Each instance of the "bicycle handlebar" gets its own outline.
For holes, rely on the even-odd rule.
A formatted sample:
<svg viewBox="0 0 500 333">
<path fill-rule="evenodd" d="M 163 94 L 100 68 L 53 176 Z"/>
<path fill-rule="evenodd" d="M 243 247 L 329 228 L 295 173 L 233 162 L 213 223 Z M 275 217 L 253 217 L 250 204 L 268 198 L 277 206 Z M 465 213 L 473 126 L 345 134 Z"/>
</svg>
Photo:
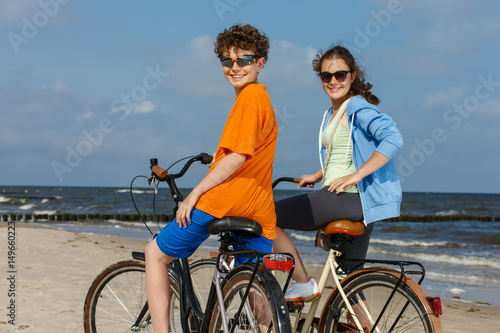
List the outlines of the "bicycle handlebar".
<svg viewBox="0 0 500 333">
<path fill-rule="evenodd" d="M 199 161 L 203 164 L 210 164 L 214 158 L 210 155 L 205 153 L 201 153 L 193 157 L 188 160 L 180 172 L 176 174 L 172 174 L 168 175 L 168 171 L 158 166 L 158 161 L 155 157 L 150 160 L 151 170 L 155 175 L 159 177 L 159 180 L 166 180 L 165 178 L 168 176 L 174 179 L 182 177 L 188 170 L 192 163 Z"/>
<path fill-rule="evenodd" d="M 213 159 L 212 155 L 204 153 L 199 154 L 190 158 L 185 164 L 179 173 L 175 174 L 169 174 L 167 169 L 164 169 L 158 166 L 158 160 L 155 158 L 150 159 L 150 167 L 152 172 L 152 176 L 147 182 L 156 189 L 154 182 L 156 180 L 163 182 L 167 182 L 169 186 L 172 197 L 176 204 L 174 211 L 174 215 L 180 203 L 184 199 L 182 194 L 178 188 L 176 184 L 175 179 L 182 177 L 188 170 L 192 163 L 199 161 L 203 164 L 210 164 Z"/>
<path fill-rule="evenodd" d="M 282 177 L 277 179 L 272 183 L 272 188 L 275 188 L 276 185 L 281 182 L 287 182 L 300 183 L 301 179 L 302 178 L 286 177 Z"/>
<path fill-rule="evenodd" d="M 151 171 L 155 174 L 161 178 L 163 178 L 167 176 L 168 172 L 167 170 L 162 168 L 157 165 L 158 161 L 156 158 L 152 158 L 150 161 L 151 165 Z"/>
<path fill-rule="evenodd" d="M 213 161 L 213 156 L 205 153 L 201 153 L 197 155 L 190 158 L 189 159 L 182 168 L 180 172 L 176 174 L 169 174 L 167 169 L 162 168 L 158 164 L 158 158 L 150 158 L 150 167 L 152 172 L 152 176 L 149 180 L 148 183 L 156 188 L 154 184 L 155 179 L 161 182 L 167 182 L 170 188 L 171 194 L 177 206 L 174 209 L 174 213 L 178 206 L 183 200 L 183 195 L 179 190 L 176 184 L 175 179 L 182 177 L 186 173 L 189 168 L 194 162 L 199 161 L 203 164 L 209 164 Z M 273 190 L 277 184 L 281 182 L 287 182 L 300 183 L 301 178 L 287 177 L 282 177 L 275 180 L 272 185 Z"/>
</svg>

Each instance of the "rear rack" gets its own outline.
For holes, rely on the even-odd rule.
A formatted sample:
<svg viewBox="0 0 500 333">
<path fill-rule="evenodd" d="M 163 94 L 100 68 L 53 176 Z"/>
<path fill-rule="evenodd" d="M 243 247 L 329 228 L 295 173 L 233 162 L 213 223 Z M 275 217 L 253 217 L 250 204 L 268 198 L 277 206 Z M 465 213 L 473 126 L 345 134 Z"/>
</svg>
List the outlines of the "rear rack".
<svg viewBox="0 0 500 333">
<path fill-rule="evenodd" d="M 344 262 L 354 262 L 358 264 L 353 267 L 350 271 L 343 273 L 348 274 L 357 269 L 365 264 L 379 264 L 389 266 L 398 266 L 401 274 L 398 284 L 403 280 L 405 275 L 420 275 L 420 278 L 417 283 L 420 285 L 423 281 L 425 277 L 425 270 L 424 266 L 420 263 L 415 261 L 409 261 L 387 260 L 359 259 L 350 259 L 346 258 L 340 262 L 337 269 L 337 273 Z M 412 270 L 406 270 L 404 268 L 409 266 L 417 266 Z M 414 270 L 418 267 L 421 270 Z"/>
</svg>

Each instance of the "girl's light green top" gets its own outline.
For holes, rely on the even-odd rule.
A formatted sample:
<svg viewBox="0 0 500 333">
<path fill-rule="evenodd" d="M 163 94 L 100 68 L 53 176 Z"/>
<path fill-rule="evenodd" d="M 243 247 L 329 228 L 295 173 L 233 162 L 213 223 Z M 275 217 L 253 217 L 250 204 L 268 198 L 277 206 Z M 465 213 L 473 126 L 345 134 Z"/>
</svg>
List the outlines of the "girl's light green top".
<svg viewBox="0 0 500 333">
<path fill-rule="evenodd" d="M 349 144 L 349 128 L 340 121 L 334 134 L 329 160 L 327 161 L 322 183 L 322 187 L 326 186 L 335 179 L 352 173 L 356 171 L 353 161 L 352 154 L 352 144 Z M 347 99 L 341 106 L 334 118 L 329 121 L 322 134 L 322 143 L 324 147 L 328 147 L 332 130 L 337 118 L 344 112 L 341 112 L 347 105 L 350 99 Z M 347 190 L 343 192 L 354 193 L 358 193 L 358 188 L 357 185 Z"/>
</svg>

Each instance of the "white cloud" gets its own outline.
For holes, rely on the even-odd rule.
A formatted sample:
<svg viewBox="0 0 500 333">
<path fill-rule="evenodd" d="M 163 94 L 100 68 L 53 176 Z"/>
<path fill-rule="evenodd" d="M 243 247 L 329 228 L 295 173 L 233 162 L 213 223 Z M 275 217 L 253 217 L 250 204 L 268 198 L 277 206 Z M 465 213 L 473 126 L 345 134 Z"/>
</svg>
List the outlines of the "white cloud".
<svg viewBox="0 0 500 333">
<path fill-rule="evenodd" d="M 441 63 L 436 59 L 432 57 L 423 55 L 422 57 L 417 57 L 411 56 L 401 60 L 395 59 L 394 62 L 395 66 L 398 70 L 399 73 L 404 73 L 412 77 L 421 77 L 426 78 L 439 77 L 444 73 L 446 69 L 446 63 Z"/>
<path fill-rule="evenodd" d="M 489 118 L 488 121 L 490 125 L 495 125 L 499 124 L 498 120 L 500 117 L 500 100 L 491 99 L 487 99 L 489 100 L 482 101 L 477 111 L 478 115 L 485 116 Z M 499 132 L 496 132 L 497 137 Z"/>
<path fill-rule="evenodd" d="M 181 55 L 178 60 L 169 64 L 170 79 L 166 86 L 170 95 L 173 90 L 192 97 L 229 97 L 234 95 L 223 76 L 220 64 L 213 50 L 214 39 L 209 36 L 199 36 L 192 40 L 185 51 L 179 51 Z M 312 61 L 317 51 L 310 47 L 300 47 L 288 41 L 276 41 L 271 41 L 268 61 L 259 75 L 259 82 L 273 87 L 275 93 L 288 93 L 312 86 L 317 83 L 315 75 L 312 69 Z"/>
<path fill-rule="evenodd" d="M 197 37 L 191 41 L 185 50 L 179 50 L 176 55 L 177 60 L 171 62 L 167 65 L 170 76 L 163 86 L 165 87 L 168 95 L 179 93 L 192 97 L 211 97 L 230 96 L 230 93 L 234 95 L 225 85 L 227 85 L 221 71 L 221 66 L 213 50 L 213 38 L 209 36 L 205 35 Z"/>
<path fill-rule="evenodd" d="M 155 110 L 156 109 L 156 105 L 150 101 L 145 100 L 139 104 L 138 104 L 133 107 L 133 113 L 149 113 Z"/>
<path fill-rule="evenodd" d="M 425 21 L 428 28 L 426 32 L 422 34 L 419 29 L 419 37 L 410 43 L 413 47 L 428 50 L 447 52 L 470 52 L 478 41 L 493 37 L 500 37 L 500 18 L 493 14 L 496 4 L 489 1 L 477 1 L 473 2 L 461 0 L 443 0 L 439 1 L 427 0 L 423 0 L 415 3 L 411 8 L 420 13 L 413 17 L 418 17 L 420 21 Z"/>
<path fill-rule="evenodd" d="M 79 124 L 88 119 L 92 118 L 94 116 L 93 112 L 87 109 L 81 114 L 77 116 L 77 123 Z"/>
<path fill-rule="evenodd" d="M 2 25 L 15 23 L 20 22 L 21 17 L 32 15 L 36 11 L 40 9 L 37 0 L 2 0 L 0 3 L 0 22 L 4 23 Z"/>
<path fill-rule="evenodd" d="M 129 115 L 132 114 L 143 114 L 153 112 L 157 107 L 155 104 L 148 100 L 146 100 L 136 104 L 130 106 L 126 106 L 124 105 L 118 109 L 113 109 L 111 110 L 111 114 L 119 113 L 121 118 L 124 119 Z"/>
<path fill-rule="evenodd" d="M 276 41 L 271 41 L 271 47 L 269 57 L 269 61 L 262 73 L 262 77 L 266 80 L 266 84 L 273 86 L 273 90 L 278 93 L 285 93 L 289 94 L 295 91 L 301 90 L 307 87 L 317 86 L 318 81 L 315 74 L 312 69 L 312 61 L 316 54 L 316 50 L 311 47 L 300 47 L 288 41 Z"/>
<path fill-rule="evenodd" d="M 94 96 L 82 96 L 76 93 L 61 80 L 57 80 L 56 83 L 25 87 L 27 86 L 0 90 L 0 132 L 13 128 L 22 135 L 28 137 L 33 135 L 45 138 L 45 133 L 52 132 L 53 136 L 65 140 L 81 130 L 81 126 L 94 126 L 94 119 L 98 116 L 108 116 L 110 102 Z"/>
<path fill-rule="evenodd" d="M 456 103 L 462 102 L 466 94 L 467 90 L 466 85 L 461 87 L 451 87 L 447 90 L 434 93 L 429 93 L 425 95 L 424 104 L 427 107 L 449 107 Z"/>
<path fill-rule="evenodd" d="M 445 23 L 441 22 L 428 32 L 416 46 L 420 45 L 430 49 L 448 52 L 456 52 L 471 51 L 473 45 L 480 39 L 487 38 L 493 36 L 499 36 L 500 28 L 500 21 L 493 18 L 483 18 L 477 17 L 474 19 L 460 19 Z"/>
<path fill-rule="evenodd" d="M 41 85 L 40 87 L 36 87 L 37 89 L 52 90 L 57 92 L 70 91 L 70 89 L 64 81 L 60 79 L 57 79 L 53 84 L 49 85 Z"/>
</svg>

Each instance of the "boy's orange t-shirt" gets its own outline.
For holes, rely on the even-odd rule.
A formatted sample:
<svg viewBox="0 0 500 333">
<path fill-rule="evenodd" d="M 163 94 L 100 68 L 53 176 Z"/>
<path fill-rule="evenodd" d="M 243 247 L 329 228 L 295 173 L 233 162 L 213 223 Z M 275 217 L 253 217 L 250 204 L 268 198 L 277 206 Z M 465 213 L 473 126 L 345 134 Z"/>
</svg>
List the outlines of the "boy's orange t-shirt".
<svg viewBox="0 0 500 333">
<path fill-rule="evenodd" d="M 263 236 L 269 239 L 275 239 L 276 216 L 272 190 L 272 168 L 276 146 L 278 130 L 274 111 L 266 87 L 259 84 L 250 84 L 239 93 L 226 122 L 215 156 L 214 162 L 209 171 L 229 152 L 233 152 L 246 155 L 246 160 L 240 168 L 222 183 L 203 194 L 197 203 L 196 208 L 218 218 L 226 216 L 240 217 L 255 220 L 263 227 Z"/>
</svg>

